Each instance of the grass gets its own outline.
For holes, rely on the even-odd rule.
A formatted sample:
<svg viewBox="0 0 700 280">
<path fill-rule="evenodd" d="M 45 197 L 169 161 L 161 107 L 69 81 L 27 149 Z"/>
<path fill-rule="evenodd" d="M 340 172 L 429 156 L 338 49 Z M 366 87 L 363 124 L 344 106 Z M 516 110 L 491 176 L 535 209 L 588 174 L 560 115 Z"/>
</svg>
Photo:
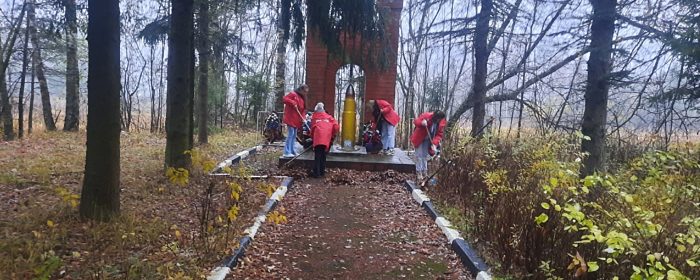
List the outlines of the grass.
<svg viewBox="0 0 700 280">
<path fill-rule="evenodd" d="M 478 236 L 474 231 L 474 227 L 471 222 L 472 218 L 471 215 L 443 201 L 431 197 L 431 200 L 437 209 L 460 233 L 474 250 L 479 253 L 483 260 L 491 269 L 490 273 L 496 278 L 493 279 L 508 279 L 515 276 L 508 275 L 505 271 L 504 272 L 499 260 L 496 257 L 498 254 L 490 245 L 484 242 L 479 242 Z"/>
<path fill-rule="evenodd" d="M 209 178 L 200 171 L 192 173 L 188 184 L 181 186 L 170 183 L 164 174 L 163 167 L 165 140 L 163 136 L 144 133 L 123 133 L 121 137 L 121 217 L 110 223 L 104 223 L 80 220 L 76 205 L 79 200 L 70 195 L 79 195 L 83 177 L 85 150 L 85 133 L 53 133 L 34 133 L 30 137 L 17 141 L 0 143 L 0 279 L 54 279 L 60 277 L 68 279 L 186 279 L 201 278 L 223 256 L 236 248 L 236 241 L 264 202 L 268 194 L 257 187 L 260 181 L 239 181 L 243 188 L 238 206 L 241 210 L 236 219 L 230 222 L 218 217 L 226 217 L 230 189 L 223 178 Z M 196 147 L 202 154 L 211 157 L 216 163 L 254 144 L 256 137 L 252 132 L 227 131 L 210 136 L 210 144 Z M 212 190 L 211 200 L 202 199 L 204 192 L 210 185 Z M 204 204 L 209 205 L 208 219 L 201 219 Z"/>
<path fill-rule="evenodd" d="M 431 259 L 425 258 L 419 262 L 411 265 L 408 267 L 412 270 L 402 270 L 398 268 L 392 270 L 387 273 L 390 275 L 396 277 L 400 277 L 400 275 L 404 275 L 410 273 L 414 275 L 440 275 L 448 271 L 448 266 L 442 263 L 438 262 Z"/>
</svg>

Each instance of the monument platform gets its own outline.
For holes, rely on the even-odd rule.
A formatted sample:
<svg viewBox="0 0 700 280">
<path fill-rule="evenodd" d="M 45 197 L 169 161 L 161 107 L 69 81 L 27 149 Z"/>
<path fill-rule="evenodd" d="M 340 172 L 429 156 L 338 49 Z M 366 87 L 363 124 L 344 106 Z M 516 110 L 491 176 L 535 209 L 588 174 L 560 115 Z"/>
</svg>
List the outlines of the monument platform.
<svg viewBox="0 0 700 280">
<path fill-rule="evenodd" d="M 394 155 L 388 155 L 368 154 L 363 146 L 358 149 L 350 152 L 339 149 L 335 145 L 326 156 L 326 168 L 332 168 L 351 169 L 361 171 L 380 171 L 393 170 L 404 173 L 415 173 L 415 164 L 411 158 L 407 156 L 405 152 L 399 149 L 394 149 Z M 314 161 L 314 151 L 310 149 L 292 161 L 291 166 L 313 169 Z M 293 158 L 288 158 L 280 157 L 278 164 L 280 167 L 288 162 Z"/>
</svg>

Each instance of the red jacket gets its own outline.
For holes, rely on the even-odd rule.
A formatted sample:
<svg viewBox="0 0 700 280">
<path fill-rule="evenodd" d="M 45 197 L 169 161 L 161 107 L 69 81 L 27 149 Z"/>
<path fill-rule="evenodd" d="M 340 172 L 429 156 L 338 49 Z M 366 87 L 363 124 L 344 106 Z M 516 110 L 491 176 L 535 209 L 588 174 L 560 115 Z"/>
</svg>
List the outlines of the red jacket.
<svg viewBox="0 0 700 280">
<path fill-rule="evenodd" d="M 387 101 L 381 100 L 376 100 L 378 106 L 384 118 L 388 122 L 392 125 L 396 127 L 400 120 L 400 116 L 396 113 L 391 104 L 390 105 Z"/>
<path fill-rule="evenodd" d="M 295 128 L 302 128 L 303 124 L 303 120 L 299 113 L 304 114 L 306 110 L 305 107 L 305 101 L 303 97 L 299 93 L 295 92 L 291 92 L 283 98 L 283 102 L 285 106 L 283 122 L 288 125 Z M 298 107 L 298 112 L 295 108 L 295 104 Z"/>
<path fill-rule="evenodd" d="M 311 129 L 310 136 L 313 140 L 313 146 L 323 145 L 326 146 L 326 153 L 330 149 L 332 137 L 338 133 L 339 129 L 339 125 L 337 121 L 330 115 L 322 111 L 318 111 L 313 114 L 311 122 Z"/>
<path fill-rule="evenodd" d="M 414 123 L 416 127 L 410 138 L 411 141 L 414 147 L 418 147 L 423 140 L 427 137 L 428 131 L 432 125 L 432 119 L 433 115 L 432 111 L 427 113 L 424 113 L 414 120 Z M 432 136 L 433 144 L 437 146 L 441 140 L 443 135 L 444 128 L 446 124 L 446 120 L 442 119 L 437 130 L 436 135 Z M 428 125 L 427 127 L 422 126 L 422 120 L 426 120 Z"/>
</svg>

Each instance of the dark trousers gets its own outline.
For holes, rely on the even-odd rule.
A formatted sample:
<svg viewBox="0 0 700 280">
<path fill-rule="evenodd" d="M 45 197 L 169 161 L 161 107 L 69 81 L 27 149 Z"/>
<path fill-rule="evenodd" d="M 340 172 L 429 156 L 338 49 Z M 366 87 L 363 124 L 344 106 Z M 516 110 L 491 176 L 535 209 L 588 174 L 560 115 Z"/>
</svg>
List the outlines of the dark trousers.
<svg viewBox="0 0 700 280">
<path fill-rule="evenodd" d="M 313 174 L 313 177 L 317 178 L 318 177 L 323 176 L 325 175 L 326 153 L 326 146 L 322 145 L 314 146 L 315 158 Z"/>
</svg>

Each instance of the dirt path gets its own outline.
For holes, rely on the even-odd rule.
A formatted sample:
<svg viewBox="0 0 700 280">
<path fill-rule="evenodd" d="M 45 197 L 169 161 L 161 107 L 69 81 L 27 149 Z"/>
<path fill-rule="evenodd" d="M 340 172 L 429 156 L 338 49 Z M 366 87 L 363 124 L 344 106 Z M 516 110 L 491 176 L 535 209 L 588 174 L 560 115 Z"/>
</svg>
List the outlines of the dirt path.
<svg viewBox="0 0 700 280">
<path fill-rule="evenodd" d="M 386 182 L 386 178 L 401 176 L 393 172 L 371 175 L 385 182 L 347 182 L 348 176 L 363 176 L 349 171 L 331 170 L 332 178 L 324 179 L 313 179 L 295 182 L 295 189 L 283 199 L 282 204 L 289 222 L 276 226 L 267 222 L 261 229 L 238 268 L 232 272 L 228 279 L 394 279 L 398 278 L 415 279 L 469 279 L 467 270 L 463 268 L 457 257 L 451 250 L 441 231 L 427 215 L 409 196 L 396 178 L 391 182 Z"/>
</svg>

